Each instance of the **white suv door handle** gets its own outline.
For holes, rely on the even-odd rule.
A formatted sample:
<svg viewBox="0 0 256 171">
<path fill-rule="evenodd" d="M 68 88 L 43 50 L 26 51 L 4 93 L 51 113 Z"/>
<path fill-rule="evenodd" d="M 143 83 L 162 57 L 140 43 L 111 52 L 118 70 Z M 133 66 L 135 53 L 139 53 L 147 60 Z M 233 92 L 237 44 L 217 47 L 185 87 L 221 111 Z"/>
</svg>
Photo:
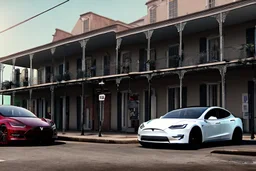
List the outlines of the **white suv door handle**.
<svg viewBox="0 0 256 171">
<path fill-rule="evenodd" d="M 220 122 L 216 122 L 216 124 L 220 124 Z"/>
</svg>

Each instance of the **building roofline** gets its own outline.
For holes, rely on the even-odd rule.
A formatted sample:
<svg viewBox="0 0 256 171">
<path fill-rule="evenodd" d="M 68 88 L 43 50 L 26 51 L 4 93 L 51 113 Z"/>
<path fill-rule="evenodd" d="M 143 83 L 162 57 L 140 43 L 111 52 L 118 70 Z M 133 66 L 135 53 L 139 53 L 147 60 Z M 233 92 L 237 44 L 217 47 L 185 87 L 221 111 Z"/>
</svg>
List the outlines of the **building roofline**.
<svg viewBox="0 0 256 171">
<path fill-rule="evenodd" d="M 80 15 L 80 17 L 85 16 L 83 15 L 91 14 L 104 18 L 112 21 L 115 22 L 122 24 L 130 28 L 131 28 L 133 27 L 129 26 L 130 25 L 126 23 L 119 20 L 115 20 L 104 16 L 102 15 L 100 15 L 96 13 L 90 11 L 90 12 L 85 13 Z"/>
<path fill-rule="evenodd" d="M 57 30 L 68 34 L 72 36 L 74 35 L 70 33 L 61 29 L 57 28 L 54 30 L 58 31 Z"/>
<path fill-rule="evenodd" d="M 113 31 L 114 32 L 116 32 L 116 26 L 121 25 L 117 23 L 114 24 L 103 28 L 102 28 L 95 30 L 90 31 L 85 33 L 80 34 L 69 37 L 53 42 L 52 42 L 45 44 L 32 48 L 28 49 L 12 54 L 6 56 L 0 57 L 0 62 L 2 62 L 15 58 L 31 54 L 41 52 L 39 51 L 44 51 L 44 50 L 53 48 L 61 46 L 65 44 L 79 41 L 90 37 L 94 37 L 96 35 L 102 34 Z"/>
<path fill-rule="evenodd" d="M 256 4 L 256 1 L 254 0 L 245 0 L 243 1 L 238 1 L 223 5 L 201 11 L 181 16 L 174 18 L 161 21 L 154 23 L 136 27 L 128 30 L 118 32 L 117 34 L 117 38 L 125 37 L 130 35 L 138 33 L 151 29 L 157 29 L 173 25 L 183 22 L 185 22 L 190 21 L 215 15 L 220 13 L 221 12 L 231 11 L 232 10 L 243 7 L 243 6 L 247 6 Z"/>
<path fill-rule="evenodd" d="M 149 5 L 148 4 L 153 2 L 158 0 L 149 0 L 149 1 L 145 3 L 145 5 Z"/>
</svg>

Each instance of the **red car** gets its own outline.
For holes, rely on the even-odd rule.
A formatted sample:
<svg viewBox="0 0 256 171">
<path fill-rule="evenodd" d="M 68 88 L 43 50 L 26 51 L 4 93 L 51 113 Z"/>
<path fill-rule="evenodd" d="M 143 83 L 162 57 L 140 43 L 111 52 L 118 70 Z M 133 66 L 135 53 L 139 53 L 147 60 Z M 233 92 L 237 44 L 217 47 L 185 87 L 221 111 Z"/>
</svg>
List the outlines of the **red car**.
<svg viewBox="0 0 256 171">
<path fill-rule="evenodd" d="M 56 126 L 54 122 L 48 119 L 43 118 L 39 118 L 34 114 L 28 110 L 21 107 L 2 105 L 4 106 L 0 106 L 0 144 L 7 144 L 11 142 L 24 141 L 32 141 L 49 143 L 53 143 L 57 138 L 57 133 Z"/>
</svg>

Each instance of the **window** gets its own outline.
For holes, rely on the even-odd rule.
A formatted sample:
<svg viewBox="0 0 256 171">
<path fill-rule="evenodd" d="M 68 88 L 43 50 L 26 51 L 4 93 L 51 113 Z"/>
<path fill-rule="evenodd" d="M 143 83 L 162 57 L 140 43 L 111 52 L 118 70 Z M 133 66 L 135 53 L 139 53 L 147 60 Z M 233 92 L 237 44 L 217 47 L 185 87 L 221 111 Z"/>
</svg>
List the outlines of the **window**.
<svg viewBox="0 0 256 171">
<path fill-rule="evenodd" d="M 89 31 L 89 19 L 85 19 L 83 22 L 83 31 L 84 33 Z"/>
<path fill-rule="evenodd" d="M 0 114 L 6 117 L 27 117 L 36 118 L 36 117 L 33 113 L 26 109 L 18 107 L 10 106 L 2 106 L 0 109 Z"/>
<path fill-rule="evenodd" d="M 103 70 L 104 74 L 103 72 L 104 75 L 109 75 L 110 73 L 110 66 L 111 68 L 110 63 L 110 55 L 107 53 L 103 58 L 104 61 L 103 62 L 104 72 Z"/>
<path fill-rule="evenodd" d="M 177 17 L 178 13 L 177 15 L 177 0 L 170 0 L 169 3 L 169 17 L 170 19 L 173 18 Z"/>
<path fill-rule="evenodd" d="M 208 0 L 208 8 L 212 8 L 215 7 L 215 0 Z"/>
<path fill-rule="evenodd" d="M 209 119 L 212 115 L 212 117 L 216 117 L 217 119 L 221 119 L 226 118 L 230 116 L 230 113 L 222 109 L 214 109 L 210 110 L 205 116 L 205 119 Z"/>
<path fill-rule="evenodd" d="M 217 109 L 213 109 L 207 112 L 209 113 L 206 114 L 204 118 L 207 120 L 211 117 L 216 117 L 217 119 L 218 113 Z"/>
<path fill-rule="evenodd" d="M 213 38 L 209 38 L 208 41 L 208 46 L 207 61 L 219 61 L 220 59 L 220 42 L 219 37 L 215 37 Z"/>
<path fill-rule="evenodd" d="M 123 73 L 127 73 L 131 72 L 130 68 L 131 60 L 131 53 L 130 52 L 126 52 L 122 54 L 122 67 L 121 72 Z"/>
<path fill-rule="evenodd" d="M 179 65 L 179 44 L 175 45 L 173 45 L 169 47 L 168 54 L 168 67 L 171 68 L 178 67 Z"/>
<path fill-rule="evenodd" d="M 156 6 L 152 6 L 154 7 L 150 8 L 150 23 L 155 23 L 156 21 Z"/>
<path fill-rule="evenodd" d="M 210 106 L 218 106 L 220 105 L 219 96 L 219 84 L 208 84 L 207 87 L 207 105 Z"/>
<path fill-rule="evenodd" d="M 205 107 L 197 107 L 195 108 L 187 108 L 175 110 L 172 111 L 167 113 L 167 114 L 162 117 L 163 118 L 181 118 L 192 119 L 196 119 L 200 117 L 204 112 L 207 108 Z"/>
<path fill-rule="evenodd" d="M 180 108 L 180 88 L 178 87 L 174 88 L 169 88 L 168 91 L 168 111 L 171 111 L 175 109 Z M 187 87 L 183 87 L 182 92 L 182 107 L 186 107 L 187 105 Z"/>
<path fill-rule="evenodd" d="M 230 113 L 225 110 L 221 109 L 218 109 L 219 113 L 218 119 L 219 118 L 220 119 L 225 118 L 230 116 Z"/>
</svg>

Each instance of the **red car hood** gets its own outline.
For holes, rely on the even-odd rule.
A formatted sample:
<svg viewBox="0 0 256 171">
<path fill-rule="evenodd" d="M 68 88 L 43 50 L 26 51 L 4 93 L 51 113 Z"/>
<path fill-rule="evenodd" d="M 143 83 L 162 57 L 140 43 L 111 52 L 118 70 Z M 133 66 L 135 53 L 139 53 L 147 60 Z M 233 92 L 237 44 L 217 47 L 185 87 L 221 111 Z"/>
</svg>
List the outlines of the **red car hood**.
<svg viewBox="0 0 256 171">
<path fill-rule="evenodd" d="M 34 127 L 38 127 L 38 126 L 42 127 L 46 127 L 50 126 L 50 124 L 43 120 L 39 118 L 35 118 L 23 117 L 11 117 L 11 118 L 19 121 L 28 126 Z"/>
</svg>

